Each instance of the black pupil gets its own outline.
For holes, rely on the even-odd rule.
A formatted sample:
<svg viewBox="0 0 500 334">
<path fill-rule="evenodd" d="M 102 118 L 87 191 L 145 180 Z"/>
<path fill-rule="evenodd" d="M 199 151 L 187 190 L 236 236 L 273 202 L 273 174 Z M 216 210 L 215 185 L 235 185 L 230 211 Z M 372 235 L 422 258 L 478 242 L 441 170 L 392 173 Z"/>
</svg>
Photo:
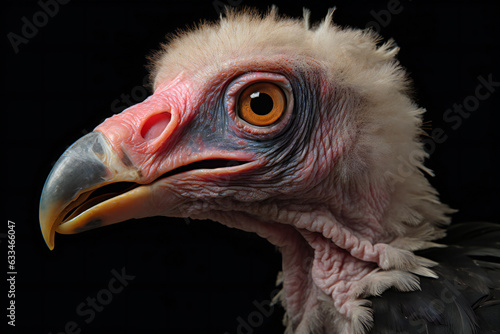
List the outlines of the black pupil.
<svg viewBox="0 0 500 334">
<path fill-rule="evenodd" d="M 267 94 L 257 92 L 250 95 L 251 99 L 250 104 L 250 106 L 253 112 L 258 115 L 263 116 L 268 114 L 272 111 L 273 107 L 273 101 L 271 97 Z"/>
</svg>

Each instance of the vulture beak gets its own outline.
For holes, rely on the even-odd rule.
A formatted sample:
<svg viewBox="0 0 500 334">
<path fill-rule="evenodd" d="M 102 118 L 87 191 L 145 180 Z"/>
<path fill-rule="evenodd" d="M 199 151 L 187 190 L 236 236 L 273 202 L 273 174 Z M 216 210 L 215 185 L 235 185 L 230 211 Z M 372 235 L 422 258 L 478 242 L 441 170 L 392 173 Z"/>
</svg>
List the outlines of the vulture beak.
<svg viewBox="0 0 500 334">
<path fill-rule="evenodd" d="M 53 250 L 55 232 L 66 234 L 71 234 L 98 227 L 108 225 L 138 216 L 145 199 L 149 196 L 150 187 L 135 187 L 131 181 L 137 179 L 137 170 L 125 164 L 118 156 L 102 133 L 96 131 L 88 134 L 78 140 L 68 148 L 55 164 L 44 185 L 40 202 L 40 223 L 43 236 L 48 247 Z M 121 189 L 109 189 L 105 191 L 97 191 L 107 185 L 116 184 L 121 181 L 128 183 Z"/>
<path fill-rule="evenodd" d="M 239 146 L 223 144 L 228 134 L 218 132 L 216 127 L 202 127 L 199 122 L 191 131 L 189 125 L 196 121 L 195 111 L 178 107 L 172 93 L 166 91 L 153 95 L 145 101 L 109 118 L 90 133 L 81 138 L 68 148 L 55 164 L 45 183 L 40 200 L 40 225 L 43 236 L 48 247 L 53 250 L 55 233 L 71 234 L 136 218 L 155 216 L 186 217 L 187 213 L 182 211 L 182 205 L 190 203 L 175 191 L 182 185 L 184 194 L 194 190 L 199 183 L 227 182 L 227 177 L 252 168 L 253 154 L 244 150 L 245 141 Z M 205 139 L 214 137 L 223 136 L 221 140 L 211 141 Z"/>
</svg>

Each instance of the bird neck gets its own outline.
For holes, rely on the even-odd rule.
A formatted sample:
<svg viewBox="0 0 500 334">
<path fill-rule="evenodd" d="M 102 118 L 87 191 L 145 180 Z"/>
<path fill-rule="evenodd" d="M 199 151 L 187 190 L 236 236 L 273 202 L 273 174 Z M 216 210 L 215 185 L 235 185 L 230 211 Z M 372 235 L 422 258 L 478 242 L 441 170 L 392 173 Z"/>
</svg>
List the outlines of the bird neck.
<svg viewBox="0 0 500 334">
<path fill-rule="evenodd" d="M 436 194 L 420 173 L 415 180 L 411 178 L 399 184 L 382 187 L 374 183 L 338 186 L 322 204 L 304 202 L 296 205 L 284 200 L 281 204 L 260 205 L 258 211 L 251 213 L 257 217 L 264 216 L 272 222 L 273 230 L 261 235 L 280 248 L 283 258 L 283 302 L 287 310 L 289 325 L 295 332 L 314 332 L 312 319 L 325 318 L 317 323 L 330 324 L 332 332 L 364 333 L 371 326 L 372 316 L 366 297 L 379 295 L 388 288 L 395 287 L 403 292 L 419 289 L 418 276 L 437 277 L 431 269 L 435 262 L 415 255 L 412 251 L 435 245 L 431 241 L 441 233 L 434 222 L 447 222 L 446 213 L 450 211 L 435 198 Z M 405 213 L 398 212 L 394 208 L 405 208 Z M 407 187 L 417 183 L 420 188 Z M 412 224 L 410 217 L 415 217 Z M 306 316 L 312 313 L 316 316 Z"/>
<path fill-rule="evenodd" d="M 283 288 L 282 300 L 287 310 L 288 325 L 295 332 L 316 332 L 314 319 L 322 319 L 318 323 L 331 328 L 331 332 L 360 333 L 371 326 L 372 316 L 365 297 L 377 295 L 392 286 L 404 291 L 418 290 L 418 279 L 414 274 L 434 277 L 434 273 L 429 268 L 434 262 L 415 256 L 412 252 L 394 247 L 377 239 L 383 237 L 374 229 L 366 229 L 365 233 L 348 228 L 348 220 L 342 221 L 326 210 L 321 211 L 316 209 L 309 214 L 279 210 L 281 217 L 274 217 L 278 221 L 287 216 L 289 223 L 295 226 L 293 232 L 282 233 L 280 238 L 275 237 L 278 231 L 267 234 L 267 239 L 279 247 L 283 258 L 283 272 L 282 276 Z"/>
<path fill-rule="evenodd" d="M 304 198 L 299 201 L 291 198 L 270 199 L 257 203 L 231 203 L 229 211 L 204 211 L 194 218 L 216 220 L 227 226 L 258 234 L 278 247 L 282 253 L 283 271 L 281 278 L 284 287 L 279 297 L 287 310 L 287 326 L 291 328 L 291 332 L 318 332 L 314 324 L 331 327 L 331 332 L 363 333 L 371 326 L 372 316 L 366 297 L 379 295 L 391 286 L 403 291 L 419 289 L 418 276 L 436 277 L 431 268 L 435 263 L 415 255 L 412 251 L 433 245 L 431 241 L 439 233 L 435 222 L 446 221 L 446 208 L 435 199 L 435 193 L 422 175 L 416 179 L 409 178 L 393 187 L 384 187 L 372 182 L 349 184 L 338 182 L 325 182 L 325 187 L 334 184 L 327 193 L 324 188 L 304 189 Z M 307 200 L 307 198 L 324 198 L 322 203 Z M 417 183 L 420 188 L 410 187 Z M 322 197 L 318 193 L 330 194 Z"/>
</svg>

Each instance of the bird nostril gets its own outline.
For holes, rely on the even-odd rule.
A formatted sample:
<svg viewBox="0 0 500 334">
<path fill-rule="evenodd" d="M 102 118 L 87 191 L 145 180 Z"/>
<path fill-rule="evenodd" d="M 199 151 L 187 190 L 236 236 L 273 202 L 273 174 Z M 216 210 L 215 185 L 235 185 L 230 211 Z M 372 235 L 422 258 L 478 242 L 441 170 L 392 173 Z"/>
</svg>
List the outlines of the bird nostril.
<svg viewBox="0 0 500 334">
<path fill-rule="evenodd" d="M 169 123 L 172 115 L 168 112 L 164 112 L 162 113 L 156 114 L 150 117 L 145 121 L 141 130 L 141 134 L 144 139 L 149 141 L 154 139 L 160 136 Z"/>
</svg>

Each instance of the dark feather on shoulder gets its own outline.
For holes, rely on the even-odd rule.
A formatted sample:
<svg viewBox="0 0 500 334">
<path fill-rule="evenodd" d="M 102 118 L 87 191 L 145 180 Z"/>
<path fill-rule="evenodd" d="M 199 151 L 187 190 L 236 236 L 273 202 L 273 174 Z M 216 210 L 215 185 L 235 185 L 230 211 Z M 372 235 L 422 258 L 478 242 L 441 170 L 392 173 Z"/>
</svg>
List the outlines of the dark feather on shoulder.
<svg viewBox="0 0 500 334">
<path fill-rule="evenodd" d="M 432 248 L 416 252 L 417 255 L 425 257 L 439 263 L 433 269 L 440 278 L 436 279 L 420 277 L 421 291 L 405 292 L 390 289 L 378 297 L 371 298 L 374 312 L 374 326 L 371 333 L 444 333 L 457 334 L 482 333 L 480 334 L 500 333 L 500 225 L 487 223 L 453 224 L 448 230 L 447 236 L 437 242 L 448 246 L 445 248 Z"/>
</svg>

